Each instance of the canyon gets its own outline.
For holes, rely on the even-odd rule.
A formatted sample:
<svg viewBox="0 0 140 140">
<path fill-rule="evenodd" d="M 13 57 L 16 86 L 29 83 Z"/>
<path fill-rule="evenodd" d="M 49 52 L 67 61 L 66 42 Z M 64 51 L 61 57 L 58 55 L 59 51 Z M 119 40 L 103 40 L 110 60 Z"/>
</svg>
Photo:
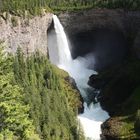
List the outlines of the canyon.
<svg viewBox="0 0 140 140">
<path fill-rule="evenodd" d="M 104 9 L 90 9 L 86 10 L 74 12 L 61 12 L 58 16 L 70 41 L 69 42 L 71 45 L 72 58 L 76 59 L 74 58 L 85 56 L 90 53 L 91 58 L 90 61 L 89 69 L 95 70 L 99 72 L 99 76 L 92 75 L 89 79 L 89 85 L 95 88 L 103 90 L 98 98 L 101 103 L 102 108 L 108 111 L 111 116 L 111 118 L 105 122 L 102 126 L 102 139 L 117 139 L 120 132 L 116 132 L 121 128 L 119 126 L 122 122 L 115 117 L 121 112 L 120 108 L 125 107 L 121 104 L 129 98 L 134 90 L 139 86 L 140 80 L 137 76 L 139 70 L 140 48 L 140 11 L 127 11 L 119 9 L 114 10 Z M 18 47 L 22 48 L 25 54 L 28 53 L 32 53 L 38 50 L 47 56 L 48 52 L 48 36 L 53 26 L 52 18 L 53 14 L 45 13 L 41 16 L 25 19 L 10 14 L 6 20 L 6 14 L 1 15 L 0 20 L 0 41 L 5 41 L 6 49 L 9 52 L 15 53 Z M 129 59 L 135 59 L 136 65 L 132 61 L 131 65 Z M 129 68 L 130 72 L 126 73 Z"/>
</svg>

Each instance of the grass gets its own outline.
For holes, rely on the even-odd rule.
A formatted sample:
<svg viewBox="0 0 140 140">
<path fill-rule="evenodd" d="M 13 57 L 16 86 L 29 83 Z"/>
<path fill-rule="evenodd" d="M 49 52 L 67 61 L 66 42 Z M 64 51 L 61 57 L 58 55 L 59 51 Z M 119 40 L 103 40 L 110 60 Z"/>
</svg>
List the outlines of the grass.
<svg viewBox="0 0 140 140">
<path fill-rule="evenodd" d="M 123 121 L 120 131 L 120 138 L 123 139 L 133 139 L 137 138 L 137 136 L 134 129 L 134 122 L 133 121 L 129 121 L 128 123 L 128 121 L 126 122 L 125 118 L 127 118 L 128 117 L 129 120 L 129 117 L 127 115 L 126 117 L 125 117 L 121 120 Z"/>
<path fill-rule="evenodd" d="M 121 134 L 119 134 L 121 139 L 140 139 L 140 136 L 136 133 L 135 128 L 136 115 L 137 111 L 140 107 L 140 86 L 138 86 L 134 91 L 132 95 L 125 103 L 123 109 L 123 115 L 119 117 L 119 119 L 122 123 L 121 127 L 120 125 L 120 129 L 119 133 Z"/>
</svg>

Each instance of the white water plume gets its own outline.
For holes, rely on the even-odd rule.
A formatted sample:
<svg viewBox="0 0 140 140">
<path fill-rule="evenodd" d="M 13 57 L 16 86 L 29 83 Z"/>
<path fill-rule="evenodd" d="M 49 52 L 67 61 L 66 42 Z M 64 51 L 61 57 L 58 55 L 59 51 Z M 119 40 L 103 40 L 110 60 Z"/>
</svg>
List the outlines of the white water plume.
<svg viewBox="0 0 140 140">
<path fill-rule="evenodd" d="M 60 68 L 63 69 L 69 73 L 69 75 L 75 79 L 77 86 L 80 91 L 81 94 L 85 101 L 86 101 L 87 96 L 87 91 L 86 89 L 90 88 L 92 89 L 87 83 L 90 75 L 92 74 L 96 74 L 96 72 L 92 70 L 88 69 L 89 63 L 91 59 L 91 55 L 84 57 L 78 57 L 78 58 L 74 60 L 72 59 L 68 43 L 67 38 L 62 25 L 57 17 L 58 16 L 53 15 L 54 27 L 55 28 L 57 44 L 55 44 L 53 43 L 49 45 L 49 50 L 50 60 Z M 108 113 L 103 110 L 102 109 L 99 103 L 95 104 L 91 103 L 89 107 L 88 107 L 86 102 L 84 104 L 84 113 L 79 115 L 78 114 L 78 119 L 79 119 L 84 131 L 84 133 L 87 139 L 90 138 L 90 140 L 100 140 L 101 129 L 101 125 L 105 120 L 109 118 Z M 58 56 L 59 62 L 58 60 L 54 62 L 53 60 L 53 56 Z M 52 46 L 57 46 L 54 51 L 51 50 L 53 50 Z M 92 59 L 92 64 L 93 62 L 93 57 Z M 52 36 L 49 38 L 52 39 Z M 50 41 L 53 42 L 55 41 Z M 57 52 L 56 50 L 57 47 Z"/>
<path fill-rule="evenodd" d="M 61 25 L 59 20 L 56 15 L 53 15 L 54 26 L 57 38 L 58 51 L 59 57 L 59 64 L 57 65 L 61 65 L 66 66 L 70 63 L 71 63 L 72 59 L 71 54 L 70 52 L 68 43 L 67 38 L 62 25 Z"/>
</svg>

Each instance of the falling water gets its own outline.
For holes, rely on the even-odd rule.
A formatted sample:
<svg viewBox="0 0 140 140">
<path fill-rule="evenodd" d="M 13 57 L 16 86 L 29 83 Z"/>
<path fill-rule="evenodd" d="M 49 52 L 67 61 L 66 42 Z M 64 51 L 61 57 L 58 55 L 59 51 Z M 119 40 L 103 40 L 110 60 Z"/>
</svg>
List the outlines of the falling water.
<svg viewBox="0 0 140 140">
<path fill-rule="evenodd" d="M 82 57 L 78 57 L 77 59 L 73 60 L 71 56 L 71 54 L 68 43 L 66 35 L 64 31 L 63 27 L 60 22 L 56 15 L 53 15 L 54 26 L 56 35 L 57 44 L 55 44 L 55 46 L 57 46 L 55 49 L 55 50 L 51 47 L 54 46 L 53 42 L 51 46 L 49 44 L 49 50 L 50 60 L 56 65 L 60 68 L 66 70 L 69 74 L 70 76 L 74 78 L 82 96 L 85 102 L 84 103 L 84 113 L 79 115 L 78 114 L 78 119 L 79 119 L 84 131 L 86 138 L 90 138 L 92 140 L 100 140 L 101 129 L 101 125 L 105 120 L 109 118 L 108 114 L 101 108 L 99 103 L 95 104 L 91 103 L 88 107 L 86 101 L 88 100 L 87 93 L 87 89 L 89 89 L 93 90 L 92 88 L 88 86 L 87 81 L 88 83 L 88 79 L 91 74 L 96 74 L 96 72 L 87 68 L 88 66 L 88 61 L 89 59 Z M 55 61 L 53 61 L 53 55 L 54 57 L 57 55 L 59 60 Z M 56 48 L 57 48 L 57 52 L 56 49 Z M 52 54 L 55 53 L 57 54 Z"/>
<path fill-rule="evenodd" d="M 67 69 L 66 68 L 72 61 L 71 53 L 70 52 L 68 43 L 67 38 L 62 25 L 61 25 L 59 20 L 56 15 L 53 15 L 54 26 L 57 38 L 58 51 L 59 61 L 57 65 L 60 67 L 63 67 L 63 69 Z"/>
</svg>

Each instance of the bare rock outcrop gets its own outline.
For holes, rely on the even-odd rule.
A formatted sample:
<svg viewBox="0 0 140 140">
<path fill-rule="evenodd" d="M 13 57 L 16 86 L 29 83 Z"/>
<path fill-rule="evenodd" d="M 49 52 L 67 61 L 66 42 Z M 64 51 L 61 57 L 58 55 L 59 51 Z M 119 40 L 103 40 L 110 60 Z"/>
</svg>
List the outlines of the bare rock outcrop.
<svg viewBox="0 0 140 140">
<path fill-rule="evenodd" d="M 4 41 L 7 47 L 7 51 L 14 53 L 15 53 L 17 48 L 20 47 L 21 47 L 24 53 L 31 53 L 37 50 L 41 51 L 44 54 L 48 53 L 47 52 L 47 30 L 50 25 L 52 21 L 52 14 L 48 13 L 44 13 L 44 15 L 31 18 L 24 18 L 24 19 L 20 17 L 12 15 L 8 15 L 7 19 L 4 18 L 4 16 L 3 14 L 0 18 L 0 41 Z"/>
</svg>

